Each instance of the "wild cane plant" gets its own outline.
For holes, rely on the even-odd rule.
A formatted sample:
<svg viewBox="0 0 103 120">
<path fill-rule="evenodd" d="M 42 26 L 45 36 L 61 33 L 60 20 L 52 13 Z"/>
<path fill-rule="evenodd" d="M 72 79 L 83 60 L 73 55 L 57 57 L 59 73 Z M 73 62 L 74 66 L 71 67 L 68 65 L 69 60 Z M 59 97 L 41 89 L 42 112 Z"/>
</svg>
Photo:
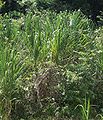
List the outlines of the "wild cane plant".
<svg viewBox="0 0 103 120">
<path fill-rule="evenodd" d="M 72 52 L 77 50 L 75 49 L 80 49 L 80 45 L 82 45 L 82 48 L 86 45 L 89 40 L 86 35 L 89 34 L 90 30 L 89 28 L 90 22 L 84 17 L 82 20 L 82 16 L 79 10 L 78 12 L 74 12 L 73 14 L 65 12 L 58 15 L 58 13 L 51 21 L 51 16 L 38 15 L 34 15 L 31 13 L 28 14 L 24 19 L 24 27 L 25 31 L 23 35 L 24 36 L 24 40 L 29 50 L 32 57 L 35 62 L 35 64 L 39 62 L 39 61 L 43 61 L 47 60 L 47 59 L 56 63 L 60 63 L 62 61 L 66 59 L 70 59 L 71 54 L 75 54 Z"/>
<path fill-rule="evenodd" d="M 40 60 L 41 62 L 43 58 L 42 57 L 46 56 L 41 54 L 41 53 L 43 46 L 45 42 L 44 43 L 41 29 L 41 23 L 40 18 L 37 17 L 39 16 L 35 16 L 35 18 L 32 13 L 30 13 L 25 17 L 24 22 L 24 27 L 25 31 L 23 33 L 23 38 L 26 46 L 28 47 L 25 47 L 29 50 L 30 58 L 33 63 L 35 71 L 36 72 L 38 71 L 37 68 L 39 62 L 40 64 Z"/>
<path fill-rule="evenodd" d="M 6 24 L 4 33 L 2 33 L 2 36 L 0 38 L 0 109 L 1 119 L 4 120 L 10 120 L 10 117 L 12 109 L 12 102 L 18 99 L 19 99 L 19 94 L 18 96 L 20 85 L 20 81 L 19 81 L 23 75 L 25 71 L 24 68 L 25 70 L 25 64 L 23 59 L 21 59 L 21 53 L 18 52 L 18 47 L 16 42 L 15 39 L 12 38 L 12 33 L 8 31 L 11 29 L 12 29 L 13 32 L 13 30 L 12 27 L 7 27 L 12 23 L 7 22 Z M 2 32 L 1 30 L 0 32 Z"/>
</svg>

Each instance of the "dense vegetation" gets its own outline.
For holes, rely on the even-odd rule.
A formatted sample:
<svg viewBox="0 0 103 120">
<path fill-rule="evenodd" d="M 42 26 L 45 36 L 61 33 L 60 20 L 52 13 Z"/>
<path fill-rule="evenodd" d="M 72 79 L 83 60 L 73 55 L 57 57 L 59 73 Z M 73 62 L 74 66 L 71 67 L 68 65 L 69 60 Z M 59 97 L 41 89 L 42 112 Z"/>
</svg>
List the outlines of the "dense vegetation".
<svg viewBox="0 0 103 120">
<path fill-rule="evenodd" d="M 25 14 L 26 13 L 28 8 L 32 10 L 33 13 L 34 10 L 36 6 L 39 9 L 43 9 L 56 10 L 54 11 L 58 12 L 66 10 L 76 10 L 81 9 L 81 11 L 95 22 L 97 23 L 95 24 L 98 24 L 98 20 L 100 20 L 100 19 L 96 17 L 101 15 L 101 11 L 103 11 L 103 1 L 101 0 L 1 0 L 3 4 L 4 1 L 4 4 L 0 10 L 1 15 L 2 14 L 7 13 L 15 10 L 21 12 Z"/>
<path fill-rule="evenodd" d="M 78 10 L 80 3 L 82 3 L 82 0 L 78 4 L 77 11 L 73 6 L 75 6 L 76 0 L 74 3 L 71 1 L 72 6 L 69 9 L 66 8 L 70 5 L 70 2 L 61 0 L 38 0 L 27 2 L 29 1 L 19 1 L 11 0 L 11 2 L 4 1 L 7 3 L 0 2 L 1 9 L 0 24 L 0 120 L 92 120 L 103 120 L 103 27 L 94 25 L 98 22 L 95 15 L 95 21 L 88 18 L 89 13 L 87 9 L 83 10 L 83 6 Z M 13 6 L 12 2 L 15 2 L 18 8 L 8 9 Z M 57 3 L 59 7 L 57 9 Z M 28 6 L 31 4 L 30 8 Z"/>
</svg>

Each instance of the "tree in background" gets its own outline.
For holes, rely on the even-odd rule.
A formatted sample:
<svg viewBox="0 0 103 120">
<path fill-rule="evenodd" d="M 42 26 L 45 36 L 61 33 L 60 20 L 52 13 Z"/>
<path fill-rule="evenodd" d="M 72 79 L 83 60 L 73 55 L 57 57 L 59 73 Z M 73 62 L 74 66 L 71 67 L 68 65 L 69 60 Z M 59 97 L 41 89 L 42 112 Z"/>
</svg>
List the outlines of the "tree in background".
<svg viewBox="0 0 103 120">
<path fill-rule="evenodd" d="M 103 0 L 55 0 L 59 2 L 60 1 L 63 3 L 67 4 L 71 6 L 72 6 L 73 10 L 76 10 L 81 9 L 81 10 L 84 14 L 88 16 L 95 22 L 96 22 L 100 19 L 97 18 L 98 15 L 101 15 L 101 11 L 103 11 Z"/>
<path fill-rule="evenodd" d="M 86 1 L 90 4 L 91 12 L 91 19 L 94 20 L 95 20 L 95 22 L 99 20 L 97 17 L 97 16 L 101 14 L 101 11 L 103 11 L 103 0 L 88 0 Z"/>
<path fill-rule="evenodd" d="M 35 1 L 37 6 L 35 6 L 39 9 L 47 9 L 51 10 L 50 9 L 54 10 L 58 12 L 66 10 L 70 11 L 71 10 L 76 10 L 80 9 L 81 11 L 95 22 L 96 22 L 96 24 L 99 19 L 96 17 L 99 15 L 101 15 L 101 11 L 103 11 L 103 0 L 32 0 L 32 2 L 28 0 L 26 4 L 25 3 L 22 5 L 20 5 L 20 1 L 23 1 L 21 0 L 1 0 L 5 3 L 4 4 L 1 9 L 0 12 L 1 14 L 10 13 L 8 12 L 13 11 L 15 10 L 21 12 L 26 13 L 26 9 L 29 8 L 31 8 L 31 6 Z M 34 10 L 34 8 L 31 9 Z"/>
<path fill-rule="evenodd" d="M 28 6 L 26 5 L 23 6 L 18 3 L 23 0 L 3 0 L 1 1 L 5 4 L 1 7 L 0 12 L 0 14 L 10 13 L 8 12 L 12 11 L 16 10 L 16 11 L 25 13 L 25 11 Z"/>
</svg>

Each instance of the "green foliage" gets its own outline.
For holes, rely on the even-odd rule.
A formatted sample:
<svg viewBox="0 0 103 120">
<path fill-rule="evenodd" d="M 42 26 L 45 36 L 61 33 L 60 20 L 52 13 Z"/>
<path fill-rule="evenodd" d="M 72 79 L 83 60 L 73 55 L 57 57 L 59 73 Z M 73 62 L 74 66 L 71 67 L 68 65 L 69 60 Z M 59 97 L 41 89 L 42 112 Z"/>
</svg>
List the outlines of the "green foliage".
<svg viewBox="0 0 103 120">
<path fill-rule="evenodd" d="M 1 22 L 1 26 L 0 33 L 1 34 L 0 39 L 1 43 L 0 41 L 0 113 L 2 117 L 2 120 L 9 120 L 12 109 L 13 102 L 14 102 L 21 99 L 21 92 L 20 94 L 21 88 L 21 79 L 25 72 L 27 68 L 26 67 L 25 60 L 26 58 L 21 55 L 24 54 L 19 52 L 21 48 L 18 45 L 17 36 L 18 32 L 11 20 L 11 19 L 7 17 L 2 19 L 4 20 Z"/>
<path fill-rule="evenodd" d="M 82 120 L 89 120 L 90 112 L 90 100 L 88 98 L 88 102 L 85 97 L 85 100 L 84 105 L 77 105 L 75 109 L 77 109 L 79 106 L 81 108 L 82 118 Z"/>
<path fill-rule="evenodd" d="M 96 118 L 100 118 L 100 120 L 103 120 L 103 116 L 100 114 L 99 113 L 96 117 Z"/>
<path fill-rule="evenodd" d="M 103 55 L 102 32 L 102 28 L 95 31 L 93 23 L 82 14 L 80 10 L 72 12 L 65 11 L 58 14 L 54 12 L 44 11 L 40 12 L 35 10 L 35 14 L 30 12 L 26 16 L 22 15 L 20 19 L 11 19 L 12 14 L 8 15 L 0 16 L 0 79 L 0 113 L 1 119 L 6 120 L 10 119 L 14 120 L 23 118 L 24 119 L 37 119 L 40 115 L 46 119 L 47 118 L 64 119 L 75 118 L 75 114 L 74 109 L 78 104 L 83 104 L 85 96 L 91 99 L 91 104 L 98 105 L 103 105 L 103 101 L 101 95 L 102 91 L 103 65 Z M 85 99 L 85 105 L 83 106 L 80 105 L 82 109 L 82 116 L 87 120 L 89 119 L 90 102 L 88 99 L 88 103 Z M 20 113 L 20 109 L 25 109 L 25 113 L 21 115 Z"/>
</svg>

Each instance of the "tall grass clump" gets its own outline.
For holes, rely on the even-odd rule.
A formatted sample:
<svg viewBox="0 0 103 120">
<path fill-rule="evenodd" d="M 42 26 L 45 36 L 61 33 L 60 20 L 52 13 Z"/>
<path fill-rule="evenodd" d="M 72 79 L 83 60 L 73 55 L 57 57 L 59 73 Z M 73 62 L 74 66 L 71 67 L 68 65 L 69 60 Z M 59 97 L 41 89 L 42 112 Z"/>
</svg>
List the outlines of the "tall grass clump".
<svg viewBox="0 0 103 120">
<path fill-rule="evenodd" d="M 20 81 L 24 74 L 26 69 L 25 60 L 22 55 L 18 49 L 20 50 L 20 45 L 17 40 L 16 42 L 17 33 L 18 34 L 11 21 L 10 23 L 10 20 L 12 19 L 8 18 L 4 18 L 2 22 L 0 28 L 1 26 L 0 32 L 1 36 L 0 37 L 0 116 L 2 120 L 10 120 L 11 118 L 12 109 L 14 102 L 21 99 L 21 81 Z"/>
<path fill-rule="evenodd" d="M 25 31 L 24 33 L 26 37 L 26 38 L 23 39 L 29 39 L 24 41 L 28 42 L 27 44 L 29 48 L 30 46 L 30 50 L 34 57 L 35 61 L 37 61 L 37 56 L 39 59 L 39 56 L 38 57 L 39 53 L 44 54 L 40 56 L 42 56 L 40 59 L 44 59 L 43 55 L 44 56 L 46 61 L 47 57 L 52 61 L 60 64 L 60 62 L 65 60 L 69 59 L 71 52 L 75 51 L 75 47 L 77 50 L 77 46 L 80 49 L 79 45 L 80 46 L 85 46 L 86 48 L 87 39 L 89 42 L 91 36 L 92 28 L 90 28 L 90 27 L 92 23 L 85 17 L 84 17 L 80 11 L 77 12 L 71 13 L 64 12 L 64 13 L 57 14 L 53 14 L 54 16 L 55 17 L 51 17 L 51 14 L 47 14 L 47 17 L 45 14 L 41 15 L 32 15 L 32 13 L 28 14 L 24 20 L 24 27 Z M 34 54 L 33 52 L 34 50 Z M 48 54 L 47 52 L 48 50 Z"/>
</svg>

